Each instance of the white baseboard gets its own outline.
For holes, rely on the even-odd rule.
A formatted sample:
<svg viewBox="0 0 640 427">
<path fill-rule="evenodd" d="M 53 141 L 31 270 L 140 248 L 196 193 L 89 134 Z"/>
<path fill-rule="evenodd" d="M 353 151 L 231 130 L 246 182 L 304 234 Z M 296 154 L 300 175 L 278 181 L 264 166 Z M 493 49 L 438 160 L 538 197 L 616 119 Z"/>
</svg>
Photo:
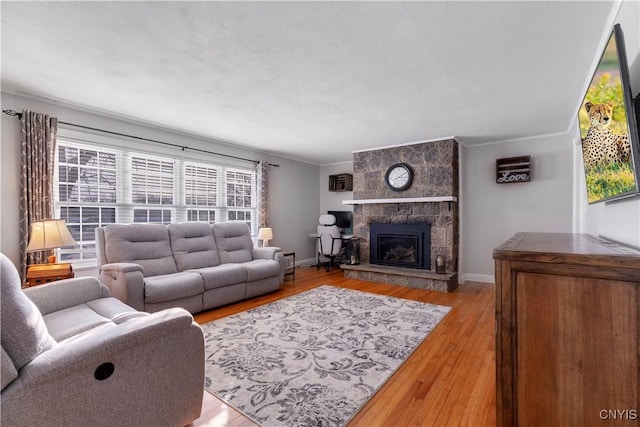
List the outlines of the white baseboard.
<svg viewBox="0 0 640 427">
<path fill-rule="evenodd" d="M 310 258 L 308 259 L 296 260 L 295 265 L 296 267 L 308 265 L 315 266 L 316 262 L 316 259 L 314 258 Z"/>
<path fill-rule="evenodd" d="M 460 283 L 462 283 L 466 281 L 470 281 L 486 283 L 494 284 L 495 282 L 495 276 L 493 275 L 487 275 L 470 273 L 466 273 L 462 275 L 461 274 L 461 279 Z"/>
</svg>

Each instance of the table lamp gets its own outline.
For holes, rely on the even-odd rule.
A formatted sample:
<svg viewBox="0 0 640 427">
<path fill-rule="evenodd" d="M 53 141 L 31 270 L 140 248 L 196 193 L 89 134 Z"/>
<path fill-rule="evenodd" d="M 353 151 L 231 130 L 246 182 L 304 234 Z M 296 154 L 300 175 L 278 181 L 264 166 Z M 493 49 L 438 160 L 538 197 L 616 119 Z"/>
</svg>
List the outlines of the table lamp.
<svg viewBox="0 0 640 427">
<path fill-rule="evenodd" d="M 268 245 L 268 241 L 273 238 L 273 233 L 271 228 L 259 228 L 258 238 L 263 241 L 263 247 L 269 246 Z"/>
<path fill-rule="evenodd" d="M 47 250 L 51 249 L 51 254 L 48 258 L 49 264 L 56 264 L 56 258 L 54 249 L 62 247 L 74 245 L 76 242 L 70 233 L 64 221 L 60 219 L 48 219 L 50 220 L 38 221 L 31 223 L 31 227 L 30 240 L 26 249 L 27 252 L 31 252 Z"/>
</svg>

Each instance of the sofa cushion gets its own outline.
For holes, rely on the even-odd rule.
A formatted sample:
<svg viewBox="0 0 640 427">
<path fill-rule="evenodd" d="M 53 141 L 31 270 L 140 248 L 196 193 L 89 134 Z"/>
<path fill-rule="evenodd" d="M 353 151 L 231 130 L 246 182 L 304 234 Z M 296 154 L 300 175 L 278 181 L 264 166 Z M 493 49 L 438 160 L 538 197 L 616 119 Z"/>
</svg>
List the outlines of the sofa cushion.
<svg viewBox="0 0 640 427">
<path fill-rule="evenodd" d="M 203 309 L 209 309 L 222 306 L 242 300 L 246 298 L 247 290 L 246 282 L 234 285 L 230 285 L 208 290 L 203 294 Z"/>
<path fill-rule="evenodd" d="M 15 379 L 18 375 L 17 371 L 11 359 L 4 349 L 4 347 L 0 347 L 1 353 L 0 366 L 1 372 L 0 377 L 1 387 L 0 389 L 3 389 Z"/>
<path fill-rule="evenodd" d="M 0 302 L 1 324 L 0 328 L 1 344 L 13 363 L 14 367 L 18 371 L 24 366 L 43 352 L 55 346 L 56 343 L 49 333 L 42 316 L 35 304 L 27 297 L 21 289 L 21 281 L 17 270 L 13 264 L 4 254 L 0 254 L 0 288 L 1 293 Z"/>
<path fill-rule="evenodd" d="M 158 224 L 111 224 L 104 227 L 105 243 L 105 257 L 108 263 L 118 263 L 123 262 L 140 264 L 143 268 L 143 273 L 145 277 L 176 273 L 178 270 L 172 252 L 168 229 L 166 226 Z"/>
<path fill-rule="evenodd" d="M 98 314 L 94 311 L 86 304 L 82 304 L 74 306 L 45 315 L 45 321 L 48 328 L 57 341 L 61 341 L 68 338 L 96 327 L 109 322 L 109 320 Z"/>
<path fill-rule="evenodd" d="M 158 303 L 175 300 L 202 294 L 204 291 L 204 282 L 201 275 L 192 271 L 187 271 L 165 275 L 144 278 L 145 290 L 145 303 Z"/>
<path fill-rule="evenodd" d="M 240 264 L 247 270 L 247 282 L 250 282 L 270 277 L 278 277 L 280 273 L 281 266 L 279 262 L 274 260 L 258 259 L 251 261 Z"/>
<path fill-rule="evenodd" d="M 212 226 L 221 261 L 223 263 L 241 263 L 250 261 L 253 259 L 252 255 L 253 243 L 248 225 L 244 222 L 238 221 L 232 221 L 230 222 L 216 223 Z"/>
<path fill-rule="evenodd" d="M 218 253 L 211 226 L 205 223 L 177 223 L 169 225 L 168 229 L 173 253 L 178 271 L 208 267 L 220 265 L 220 259 Z"/>
<path fill-rule="evenodd" d="M 98 279 L 92 276 L 84 276 L 65 280 L 64 286 L 60 286 L 58 282 L 52 282 L 40 285 L 36 287 L 25 288 L 24 292 L 27 297 L 34 302 L 43 316 L 49 313 L 93 300 L 106 298 L 111 296 L 107 287 L 100 283 Z"/>
<path fill-rule="evenodd" d="M 44 316 L 45 322 L 52 336 L 59 342 L 80 334 L 104 324 L 112 322 L 118 324 L 123 323 L 123 319 L 129 319 L 132 317 L 138 317 L 146 315 L 133 309 L 115 298 L 110 297 L 97 299 L 48 314 Z"/>
<path fill-rule="evenodd" d="M 247 273 L 242 264 L 222 264 L 214 267 L 199 269 L 196 271 L 203 277 L 205 290 L 208 290 L 225 286 L 247 282 Z"/>
</svg>

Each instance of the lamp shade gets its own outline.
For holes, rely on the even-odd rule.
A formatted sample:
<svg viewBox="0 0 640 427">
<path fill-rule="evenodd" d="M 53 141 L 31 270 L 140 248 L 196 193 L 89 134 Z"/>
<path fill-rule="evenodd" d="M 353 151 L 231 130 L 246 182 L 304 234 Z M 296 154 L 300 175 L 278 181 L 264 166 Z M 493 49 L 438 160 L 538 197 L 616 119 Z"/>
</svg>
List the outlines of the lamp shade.
<svg viewBox="0 0 640 427">
<path fill-rule="evenodd" d="M 274 237 L 273 236 L 272 228 L 261 228 L 259 229 L 258 238 L 261 240 L 270 240 Z"/>
<path fill-rule="evenodd" d="M 30 252 L 51 249 L 74 245 L 76 243 L 69 231 L 64 221 L 60 219 L 51 219 L 49 220 L 39 221 L 31 223 L 31 228 L 30 239 L 26 251 Z"/>
</svg>

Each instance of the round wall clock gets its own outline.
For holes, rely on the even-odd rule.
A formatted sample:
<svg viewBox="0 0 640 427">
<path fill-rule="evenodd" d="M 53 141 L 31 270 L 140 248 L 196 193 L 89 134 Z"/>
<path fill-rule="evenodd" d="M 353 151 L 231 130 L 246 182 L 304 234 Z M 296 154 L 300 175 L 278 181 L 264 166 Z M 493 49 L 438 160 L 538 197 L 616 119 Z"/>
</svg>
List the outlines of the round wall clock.
<svg viewBox="0 0 640 427">
<path fill-rule="evenodd" d="M 398 163 L 389 167 L 385 175 L 385 181 L 388 186 L 394 191 L 403 191 L 407 189 L 411 186 L 413 178 L 413 170 L 408 164 L 404 163 Z"/>
</svg>

